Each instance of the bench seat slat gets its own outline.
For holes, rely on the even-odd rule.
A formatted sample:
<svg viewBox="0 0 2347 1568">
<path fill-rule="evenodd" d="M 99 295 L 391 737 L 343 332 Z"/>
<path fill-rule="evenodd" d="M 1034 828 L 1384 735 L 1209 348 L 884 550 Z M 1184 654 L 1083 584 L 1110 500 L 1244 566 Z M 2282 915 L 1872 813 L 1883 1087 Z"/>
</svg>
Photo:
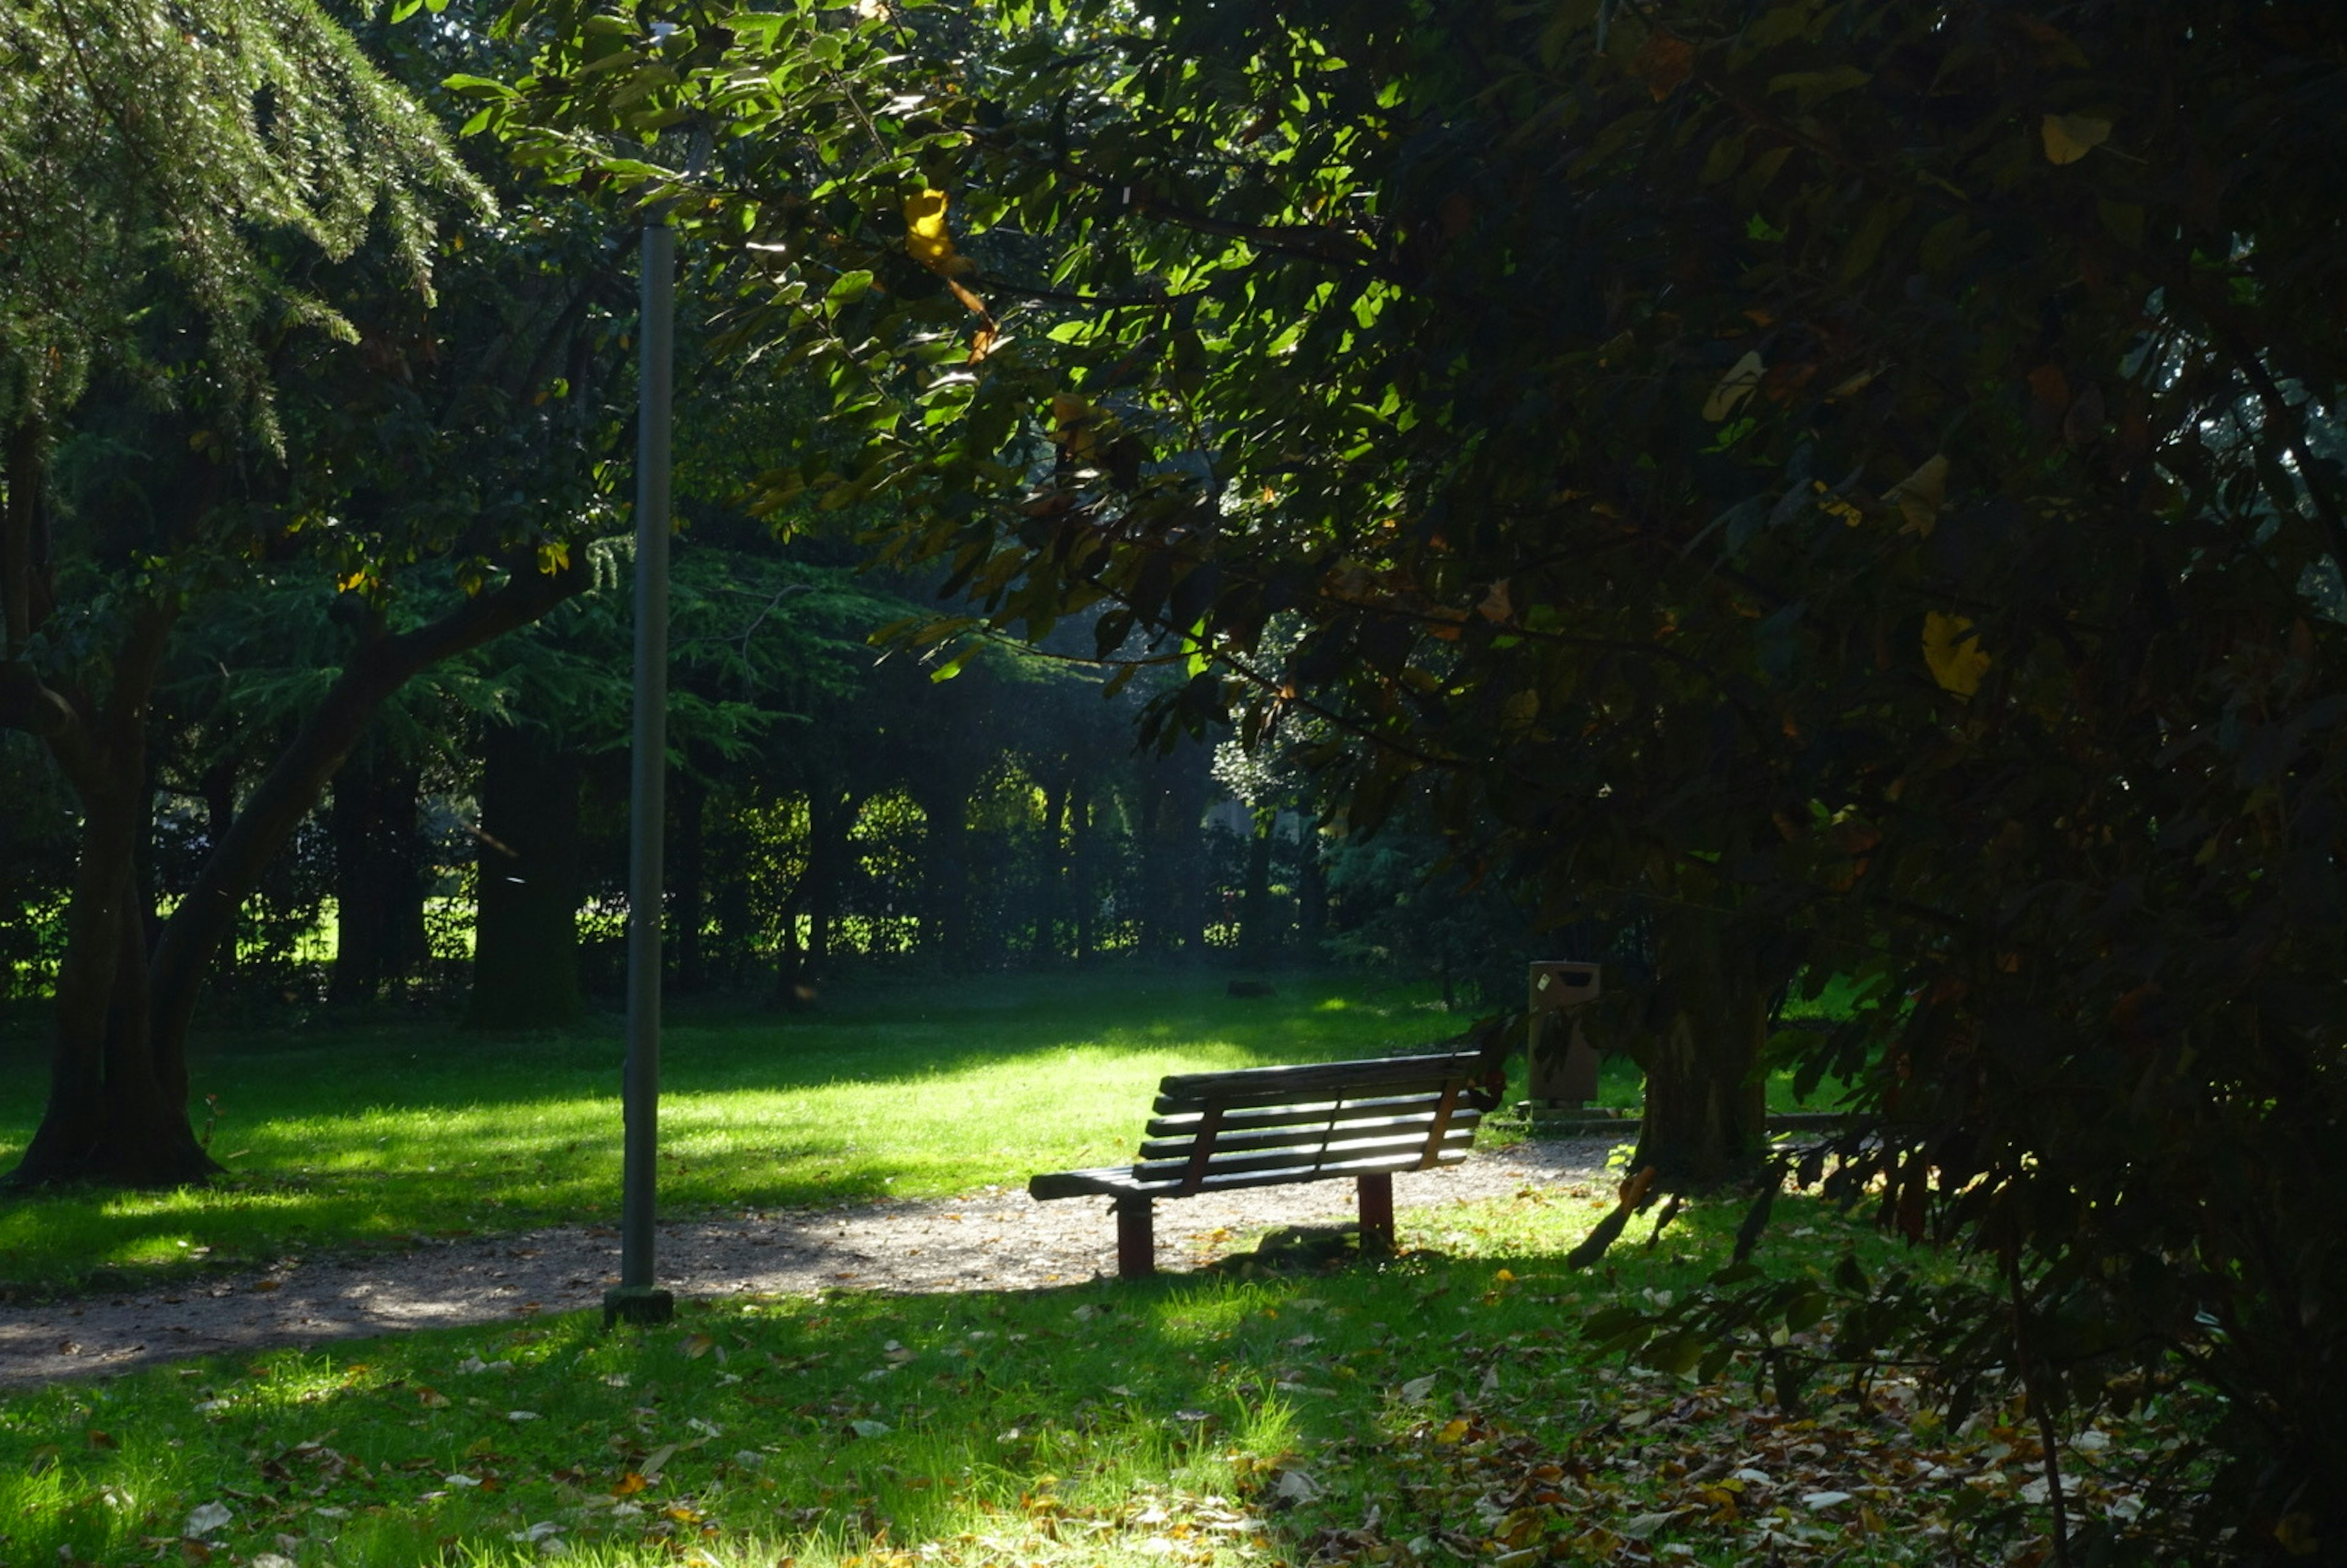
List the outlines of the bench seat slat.
<svg viewBox="0 0 2347 1568">
<path fill-rule="evenodd" d="M 1293 1163 L 1235 1171 L 1211 1170 L 1198 1190 L 1210 1192 L 1408 1171 L 1419 1168 L 1420 1144 L 1404 1153 L 1334 1160 L 1317 1166 Z M 1040 1201 L 1080 1196 L 1178 1196 L 1179 1178 L 1143 1181 L 1135 1177 L 1133 1167 L 1119 1166 L 1039 1174 L 1030 1180 L 1030 1194 Z M 1456 1165 L 1464 1160 L 1471 1146 L 1463 1140 L 1455 1143 L 1446 1140 L 1436 1159 L 1436 1166 Z"/>
<path fill-rule="evenodd" d="M 1341 1139 L 1259 1152 L 1225 1154 L 1218 1145 L 1204 1167 L 1208 1176 L 1275 1169 L 1307 1170 L 1364 1160 L 1388 1160 L 1400 1163 L 1396 1169 L 1414 1164 L 1426 1150 L 1429 1140 L 1423 1131 L 1402 1135 Z M 1145 1161 L 1130 1168 L 1143 1185 L 1164 1182 L 1179 1184 L 1190 1169 L 1187 1158 Z M 1462 1128 L 1446 1132 L 1438 1147 L 1465 1149 L 1471 1145 L 1473 1129 Z"/>
<path fill-rule="evenodd" d="M 1347 1119 L 1332 1124 L 1326 1117 L 1283 1127 L 1234 1131 L 1227 1121 L 1215 1132 L 1212 1141 L 1215 1153 L 1245 1153 L 1271 1149 L 1346 1142 L 1367 1137 L 1409 1135 L 1422 1143 L 1433 1124 L 1435 1107 L 1430 1106 L 1423 1112 L 1410 1115 Z M 1194 1133 L 1149 1139 L 1141 1144 L 1140 1159 L 1143 1163 L 1184 1157 L 1198 1141 Z M 1471 1128 L 1479 1122 L 1481 1114 L 1469 1108 L 1454 1112 L 1450 1122 L 1452 1128 Z"/>
</svg>

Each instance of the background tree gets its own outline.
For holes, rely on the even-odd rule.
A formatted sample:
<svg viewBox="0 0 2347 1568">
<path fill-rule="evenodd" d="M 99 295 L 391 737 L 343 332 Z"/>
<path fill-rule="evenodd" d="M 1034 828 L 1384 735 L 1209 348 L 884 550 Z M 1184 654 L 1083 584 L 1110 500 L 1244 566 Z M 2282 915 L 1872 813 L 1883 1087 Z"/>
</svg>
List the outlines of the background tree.
<svg viewBox="0 0 2347 1568">
<path fill-rule="evenodd" d="M 412 368 L 429 237 L 425 203 L 479 206 L 480 190 L 446 152 L 429 117 L 366 63 L 331 20 L 299 0 L 263 4 L 15 7 L 4 25 L 11 67 L 0 78 L 0 224 L 15 235 L 0 294 L 10 314 L 0 390 L 6 491 L 0 511 L 0 723 L 39 736 L 77 800 L 82 829 L 58 979 L 49 1108 L 14 1179 L 183 1180 L 210 1168 L 185 1119 L 184 1035 L 200 983 L 246 896 L 387 696 L 416 671 L 535 617 L 572 590 L 574 578 L 535 551 L 572 527 L 572 517 L 480 516 L 446 494 L 374 514 L 352 455 L 323 462 L 341 436 L 327 389 L 355 375 L 379 386 Z M 341 590 L 354 647 L 323 698 L 288 735 L 209 854 L 192 889 L 150 935 L 138 864 L 151 816 L 149 712 L 180 620 L 222 585 L 306 557 L 316 593 Z M 472 560 L 471 594 L 395 596 L 388 569 L 428 553 Z M 388 445 L 403 433 L 373 428 L 364 439 Z"/>
</svg>

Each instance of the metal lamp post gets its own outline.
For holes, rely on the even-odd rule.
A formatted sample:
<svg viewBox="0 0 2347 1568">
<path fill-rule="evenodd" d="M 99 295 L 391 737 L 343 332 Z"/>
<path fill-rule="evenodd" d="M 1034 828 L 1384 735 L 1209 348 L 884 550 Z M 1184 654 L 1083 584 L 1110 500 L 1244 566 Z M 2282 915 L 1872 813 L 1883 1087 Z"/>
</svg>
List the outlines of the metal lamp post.
<svg viewBox="0 0 2347 1568">
<path fill-rule="evenodd" d="M 671 430 L 674 297 L 674 236 L 664 203 L 649 215 L 641 235 L 640 323 L 640 396 L 635 550 L 630 888 L 626 943 L 628 961 L 620 1284 L 604 1294 L 605 1322 L 661 1323 L 673 1317 L 673 1297 L 655 1284 L 655 1205 L 661 1028 L 671 493 Z M 699 170 L 701 146 L 697 140 L 688 177 Z"/>
</svg>

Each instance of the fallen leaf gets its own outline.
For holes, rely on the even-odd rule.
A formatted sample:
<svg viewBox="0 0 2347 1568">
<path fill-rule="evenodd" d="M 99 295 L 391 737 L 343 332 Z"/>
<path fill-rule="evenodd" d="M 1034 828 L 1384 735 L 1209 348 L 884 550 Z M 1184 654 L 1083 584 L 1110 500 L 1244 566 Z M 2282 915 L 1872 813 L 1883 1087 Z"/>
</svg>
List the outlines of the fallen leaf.
<svg viewBox="0 0 2347 1568">
<path fill-rule="evenodd" d="M 1898 507 L 1906 524 L 1901 532 L 1912 530 L 1928 537 L 1943 505 L 1950 464 L 1944 455 L 1936 454 L 1920 465 L 1884 497 Z"/>
<path fill-rule="evenodd" d="M 221 1502 L 214 1501 L 202 1504 L 191 1511 L 186 1520 L 183 1533 L 188 1539 L 199 1539 L 225 1528 L 233 1519 L 232 1512 Z"/>
<path fill-rule="evenodd" d="M 1638 1514 L 1614 1528 L 1616 1532 L 1628 1540 L 1645 1542 L 1666 1526 L 1678 1515 L 1676 1511 Z"/>
<path fill-rule="evenodd" d="M 1744 354 L 1727 372 L 1711 392 L 1703 410 L 1703 417 L 1709 422 L 1717 423 L 1727 419 L 1749 397 L 1759 384 L 1764 374 L 1764 363 L 1757 350 Z"/>
<path fill-rule="evenodd" d="M 622 1498 L 643 1491 L 649 1483 L 647 1478 L 643 1474 L 634 1471 L 628 1471 L 610 1488 L 610 1495 Z"/>
<path fill-rule="evenodd" d="M 857 1437 L 865 1439 L 876 1439 L 888 1435 L 892 1429 L 883 1422 L 868 1419 L 857 1419 L 847 1423 L 849 1428 Z M 1014 1438 L 1016 1430 L 1012 1429 Z"/>
<path fill-rule="evenodd" d="M 689 1358 L 701 1358 L 715 1348 L 716 1342 L 712 1337 L 702 1333 L 696 1333 L 687 1337 L 680 1345 L 681 1351 Z"/>
</svg>

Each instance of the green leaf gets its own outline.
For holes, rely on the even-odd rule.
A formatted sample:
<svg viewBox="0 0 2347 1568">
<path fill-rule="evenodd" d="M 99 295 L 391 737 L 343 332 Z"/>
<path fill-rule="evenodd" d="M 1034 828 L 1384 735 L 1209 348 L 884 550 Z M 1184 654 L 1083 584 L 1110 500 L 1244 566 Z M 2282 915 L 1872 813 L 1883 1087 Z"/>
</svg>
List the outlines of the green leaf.
<svg viewBox="0 0 2347 1568">
<path fill-rule="evenodd" d="M 514 88 L 505 82 L 494 78 L 458 72 L 444 78 L 443 86 L 461 97 L 511 99 L 518 97 Z"/>
</svg>

